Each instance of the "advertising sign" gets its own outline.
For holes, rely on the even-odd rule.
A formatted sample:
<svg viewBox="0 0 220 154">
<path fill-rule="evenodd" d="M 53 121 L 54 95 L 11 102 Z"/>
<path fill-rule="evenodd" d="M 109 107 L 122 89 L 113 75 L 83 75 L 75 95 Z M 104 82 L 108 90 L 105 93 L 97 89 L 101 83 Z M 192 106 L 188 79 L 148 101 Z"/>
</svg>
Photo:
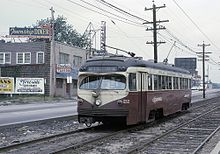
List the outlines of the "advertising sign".
<svg viewBox="0 0 220 154">
<path fill-rule="evenodd" d="M 16 84 L 15 93 L 24 94 L 44 94 L 44 78 L 16 78 Z"/>
<path fill-rule="evenodd" d="M 70 73 L 72 69 L 71 64 L 57 64 L 57 65 L 56 69 L 57 73 Z"/>
<path fill-rule="evenodd" d="M 16 37 L 32 37 L 36 38 L 34 37 L 41 38 L 49 38 L 49 29 L 45 28 L 29 28 L 23 27 L 25 28 L 17 27 L 10 27 L 9 30 L 9 34 L 12 38 L 13 36 Z"/>
<path fill-rule="evenodd" d="M 14 92 L 14 78 L 10 77 L 0 77 L 0 94 L 10 94 Z"/>
</svg>

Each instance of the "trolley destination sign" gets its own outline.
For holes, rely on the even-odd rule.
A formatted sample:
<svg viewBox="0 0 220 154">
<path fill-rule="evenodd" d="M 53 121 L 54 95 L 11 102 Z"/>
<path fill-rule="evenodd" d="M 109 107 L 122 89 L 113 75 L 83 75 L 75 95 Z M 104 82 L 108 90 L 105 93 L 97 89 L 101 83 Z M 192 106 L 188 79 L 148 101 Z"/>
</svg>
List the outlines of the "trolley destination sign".
<svg viewBox="0 0 220 154">
<path fill-rule="evenodd" d="M 47 28 L 29 28 L 23 27 L 25 28 L 17 27 L 10 27 L 9 29 L 9 33 L 10 37 L 25 37 L 40 38 L 49 38 L 50 34 L 49 36 L 49 29 Z"/>
</svg>

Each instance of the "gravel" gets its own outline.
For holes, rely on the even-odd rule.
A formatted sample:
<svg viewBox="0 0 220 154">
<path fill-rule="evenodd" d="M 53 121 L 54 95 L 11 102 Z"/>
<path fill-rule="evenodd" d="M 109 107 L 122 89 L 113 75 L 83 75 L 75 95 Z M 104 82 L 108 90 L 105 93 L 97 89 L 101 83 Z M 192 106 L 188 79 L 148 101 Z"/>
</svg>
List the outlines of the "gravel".
<svg viewBox="0 0 220 154">
<path fill-rule="evenodd" d="M 77 122 L 75 117 L 68 117 L 64 118 L 58 119 L 43 121 L 26 123 L 17 125 L 15 125 L 0 127 L 0 147 L 2 147 L 8 145 L 22 142 L 32 140 L 37 138 L 41 138 L 47 136 L 53 135 L 65 132 L 76 130 L 81 128 L 85 128 L 85 126 Z"/>
</svg>

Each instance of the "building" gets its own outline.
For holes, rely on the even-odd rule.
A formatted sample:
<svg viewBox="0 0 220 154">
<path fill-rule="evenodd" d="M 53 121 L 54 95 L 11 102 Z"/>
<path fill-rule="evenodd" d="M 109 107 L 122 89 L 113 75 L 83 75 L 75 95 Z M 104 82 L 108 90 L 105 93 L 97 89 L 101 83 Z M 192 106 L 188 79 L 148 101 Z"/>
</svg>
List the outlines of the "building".
<svg viewBox="0 0 220 154">
<path fill-rule="evenodd" d="M 83 49 L 76 47 L 71 46 L 61 43 L 55 42 L 54 47 L 54 58 L 52 57 L 51 52 L 51 44 L 48 42 L 28 42 L 24 43 L 0 43 L 0 77 L 12 77 L 17 78 L 15 77 L 30 78 L 45 78 L 45 94 L 52 96 L 70 97 L 76 95 L 77 79 L 78 70 L 80 66 L 86 59 L 87 51 Z"/>
<path fill-rule="evenodd" d="M 185 69 L 191 72 L 192 75 L 196 75 L 197 73 L 196 69 L 197 67 L 197 59 L 195 58 L 175 58 L 175 66 L 178 67 Z"/>
<path fill-rule="evenodd" d="M 198 71 L 196 70 L 197 66 L 197 59 L 195 58 L 175 58 L 175 66 L 178 67 L 185 69 L 191 72 L 192 76 L 192 86 L 199 86 L 201 81 L 201 77 L 198 75 Z"/>
</svg>

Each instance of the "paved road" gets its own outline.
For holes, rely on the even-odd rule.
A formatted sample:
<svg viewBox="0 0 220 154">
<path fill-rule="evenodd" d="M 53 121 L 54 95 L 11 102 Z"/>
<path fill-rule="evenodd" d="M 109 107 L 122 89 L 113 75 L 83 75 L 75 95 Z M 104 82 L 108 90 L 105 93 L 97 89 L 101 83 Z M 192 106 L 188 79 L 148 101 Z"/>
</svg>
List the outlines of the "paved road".
<svg viewBox="0 0 220 154">
<path fill-rule="evenodd" d="M 62 103 L 38 103 L 30 104 L 14 105 L 4 106 L 0 106 L 0 126 L 22 123 L 27 122 L 40 120 L 54 118 L 66 116 L 76 115 L 77 113 L 77 105 L 76 101 L 70 100 L 66 101 L 66 100 Z"/>
<path fill-rule="evenodd" d="M 0 106 L 0 126 L 18 123 L 21 123 L 33 121 L 46 119 L 59 117 L 66 116 L 77 115 L 77 104 L 75 100 L 64 100 L 58 103 L 39 103 L 39 102 L 31 104 L 14 105 L 4 106 Z M 220 89 L 218 90 L 207 90 L 206 93 L 206 99 L 214 97 L 220 96 Z M 203 100 L 202 95 L 202 91 L 193 91 L 192 94 L 192 102 Z"/>
<path fill-rule="evenodd" d="M 210 89 L 206 91 L 205 99 L 208 99 L 220 96 L 220 89 Z M 203 97 L 203 91 L 194 90 L 196 91 L 194 91 L 193 89 L 192 94 L 192 103 L 199 101 L 204 100 Z"/>
</svg>

